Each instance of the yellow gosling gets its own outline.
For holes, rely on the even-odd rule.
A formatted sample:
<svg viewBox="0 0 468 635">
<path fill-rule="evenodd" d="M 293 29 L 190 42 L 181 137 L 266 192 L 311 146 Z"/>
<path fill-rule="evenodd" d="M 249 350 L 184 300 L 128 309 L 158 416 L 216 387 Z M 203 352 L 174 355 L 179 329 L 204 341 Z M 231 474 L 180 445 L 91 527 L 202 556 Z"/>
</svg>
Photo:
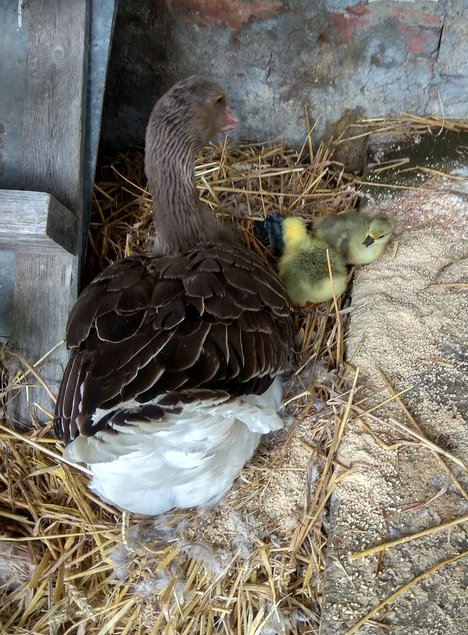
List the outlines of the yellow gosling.
<svg viewBox="0 0 468 635">
<path fill-rule="evenodd" d="M 339 254 L 322 241 L 308 234 L 303 218 L 291 217 L 283 219 L 283 238 L 284 248 L 278 264 L 279 274 L 293 302 L 298 304 L 317 303 L 329 300 L 334 296 L 339 297 L 346 289 L 348 277 L 345 263 Z M 333 276 L 331 280 L 327 255 L 327 250 Z"/>
<path fill-rule="evenodd" d="M 316 222 L 315 231 L 317 238 L 324 241 L 332 248 L 338 251 L 347 264 L 368 264 L 381 257 L 394 229 L 394 224 L 392 219 L 384 215 L 369 217 L 359 212 L 352 212 L 334 216 L 328 216 L 321 218 Z"/>
</svg>

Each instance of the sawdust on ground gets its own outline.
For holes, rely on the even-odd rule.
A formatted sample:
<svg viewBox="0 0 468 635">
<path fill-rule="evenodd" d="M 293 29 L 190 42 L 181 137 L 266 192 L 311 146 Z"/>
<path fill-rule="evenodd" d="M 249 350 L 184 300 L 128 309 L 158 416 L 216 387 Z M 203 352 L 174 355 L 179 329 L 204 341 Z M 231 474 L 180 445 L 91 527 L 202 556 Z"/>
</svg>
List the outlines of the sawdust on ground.
<svg viewBox="0 0 468 635">
<path fill-rule="evenodd" d="M 384 203 L 387 212 L 399 220 L 398 234 L 381 261 L 355 272 L 351 319 L 347 343 L 347 357 L 353 368 L 359 368 L 360 386 L 355 398 L 356 412 L 340 447 L 339 460 L 355 470 L 338 485 L 334 497 L 322 619 L 320 635 L 343 634 L 396 589 L 439 562 L 466 549 L 466 531 L 460 525 L 352 562 L 348 554 L 467 515 L 467 471 L 449 457 L 435 453 L 409 431 L 414 429 L 458 460 L 468 464 L 468 406 L 465 386 L 468 375 L 467 324 L 468 243 L 460 237 L 468 234 L 467 197 L 441 188 L 437 191 L 411 192 L 389 198 Z M 380 633 L 382 624 L 396 632 L 426 635 L 445 633 L 456 635 L 466 632 L 466 591 L 463 560 L 446 566 L 406 592 L 368 623 L 366 633 Z M 408 390 L 405 395 L 366 415 L 367 411 L 397 392 Z M 431 188 L 438 189 L 439 179 L 431 181 Z"/>
</svg>

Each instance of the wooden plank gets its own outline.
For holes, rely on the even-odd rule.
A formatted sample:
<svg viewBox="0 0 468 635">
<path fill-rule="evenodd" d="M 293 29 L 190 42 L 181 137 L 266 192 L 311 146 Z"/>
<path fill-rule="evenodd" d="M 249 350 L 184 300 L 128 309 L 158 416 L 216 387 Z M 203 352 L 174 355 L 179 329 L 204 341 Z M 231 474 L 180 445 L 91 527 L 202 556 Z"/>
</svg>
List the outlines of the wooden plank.
<svg viewBox="0 0 468 635">
<path fill-rule="evenodd" d="M 68 353 L 64 344 L 55 349 L 65 334 L 65 328 L 69 310 L 76 297 L 76 258 L 64 251 L 62 255 L 47 255 L 41 254 L 17 255 L 14 289 L 14 308 L 12 324 L 12 349 L 24 357 L 30 364 L 34 364 L 44 355 L 55 348 L 51 354 L 36 368 L 53 393 L 57 393 L 63 370 L 68 358 Z M 9 409 L 10 423 L 25 425 L 31 424 L 31 411 L 34 411 L 38 420 L 46 420 L 47 416 L 33 405 L 37 404 L 53 414 L 53 403 L 46 390 L 40 386 L 33 376 L 29 375 L 26 380 L 30 388 L 21 391 L 18 399 L 12 402 Z M 13 364 L 11 370 L 13 374 L 22 364 Z"/>
<path fill-rule="evenodd" d="M 0 190 L 0 248 L 12 250 L 16 252 L 27 253 L 34 251 L 41 253 L 60 253 L 65 250 L 72 254 L 76 254 L 77 242 L 77 220 L 75 216 L 52 196 L 42 192 L 34 192 L 14 190 Z"/>
<path fill-rule="evenodd" d="M 0 176 L 0 185 L 5 188 L 50 193 L 74 215 L 78 223 L 78 245 L 82 239 L 85 98 L 88 36 L 89 4 L 88 0 L 35 0 L 26 4 L 10 0 L 5 23 L 0 28 L 0 35 L 5 36 L 6 45 L 0 44 L 3 63 L 9 67 L 7 75 L 12 84 L 8 89 L 14 93 L 14 101 L 0 95 L 0 113 L 7 101 L 8 117 L 0 117 L 8 143 L 2 158 L 7 167 Z M 18 254 L 16 260 L 11 347 L 21 353 L 29 362 L 33 362 L 49 351 L 64 336 L 68 314 L 77 294 L 78 259 L 64 251 L 62 255 L 36 254 Z M 68 353 L 62 345 L 44 367 L 44 376 L 56 391 Z M 28 423 L 30 419 L 29 406 L 23 391 L 21 398 L 14 403 L 8 412 L 14 420 Z M 51 403 L 43 389 L 29 391 L 29 398 L 50 411 Z M 12 44 L 16 57 L 5 46 Z"/>
<path fill-rule="evenodd" d="M 13 309 L 13 296 L 16 256 L 14 252 L 10 251 L 0 251 L 0 341 L 0 345 L 7 343 L 11 337 L 11 328 Z"/>
<path fill-rule="evenodd" d="M 22 140 L 21 189 L 50 192 L 64 205 L 80 218 L 82 213 L 84 146 L 85 100 L 88 33 L 88 2 L 69 0 L 36 0 L 26 5 L 24 12 L 29 24 L 26 86 Z"/>
<path fill-rule="evenodd" d="M 7 0 L 8 8 L 3 10 L 0 22 L 1 84 L 9 89 L 0 91 L 0 123 L 2 135 L 0 186 L 5 189 L 23 189 L 51 193 L 78 217 L 82 214 L 86 75 L 88 44 L 89 1 L 85 0 L 37 0 L 27 3 Z"/>
<path fill-rule="evenodd" d="M 28 28 L 23 19 L 23 13 L 17 0 L 7 0 L 1 4 L 0 15 L 0 85 L 2 89 L 0 93 L 0 188 L 8 188 L 19 189 L 23 187 L 21 166 L 22 162 L 22 127 L 26 85 L 27 63 L 27 48 Z"/>
</svg>

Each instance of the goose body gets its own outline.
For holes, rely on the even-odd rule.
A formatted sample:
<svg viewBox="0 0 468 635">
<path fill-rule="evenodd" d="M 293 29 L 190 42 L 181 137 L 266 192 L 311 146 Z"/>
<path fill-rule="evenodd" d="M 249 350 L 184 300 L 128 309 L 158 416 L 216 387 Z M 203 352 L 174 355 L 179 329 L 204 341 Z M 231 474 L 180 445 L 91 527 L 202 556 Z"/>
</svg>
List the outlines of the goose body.
<svg viewBox="0 0 468 635">
<path fill-rule="evenodd" d="M 342 256 L 347 264 L 368 264 L 381 257 L 390 238 L 394 227 L 393 222 L 389 217 L 382 215 L 370 217 L 358 212 L 350 212 L 334 216 L 330 215 L 321 218 L 316 222 L 314 230 L 317 237 L 325 242 Z"/>
<path fill-rule="evenodd" d="M 300 304 L 305 304 L 309 302 L 318 303 L 332 299 L 334 294 L 337 298 L 345 291 L 347 284 L 347 270 L 344 262 L 340 255 L 323 241 L 308 234 L 303 218 L 293 217 L 283 218 L 283 230 L 282 234 L 283 250 L 278 263 L 279 274 L 293 302 Z M 330 275 L 330 267 L 332 272 L 332 279 Z"/>
<path fill-rule="evenodd" d="M 87 464 L 93 475 L 91 487 L 102 499 L 132 512 L 155 515 L 176 507 L 190 507 L 220 500 L 256 449 L 261 435 L 283 427 L 277 412 L 281 405 L 281 375 L 288 368 L 293 336 L 288 296 L 278 277 L 244 246 L 235 231 L 221 224 L 198 200 L 193 180 L 194 155 L 216 133 L 235 121 L 220 86 L 195 76 L 175 85 L 155 106 L 147 130 L 145 166 L 155 206 L 155 256 L 127 258 L 103 270 L 80 296 L 70 314 L 67 329 L 67 343 L 71 352 L 58 395 L 55 418 L 57 432 L 64 436 L 66 458 Z"/>
</svg>

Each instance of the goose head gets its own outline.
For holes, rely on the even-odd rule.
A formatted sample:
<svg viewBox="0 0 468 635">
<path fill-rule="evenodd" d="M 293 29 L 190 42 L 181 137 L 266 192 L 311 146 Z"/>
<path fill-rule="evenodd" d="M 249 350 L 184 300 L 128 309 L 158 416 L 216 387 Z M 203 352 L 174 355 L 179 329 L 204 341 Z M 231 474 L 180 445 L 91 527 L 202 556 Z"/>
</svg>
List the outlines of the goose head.
<svg viewBox="0 0 468 635">
<path fill-rule="evenodd" d="M 227 98 L 224 91 L 217 83 L 199 76 L 192 76 L 177 83 L 157 101 L 152 111 L 149 121 L 146 134 L 146 163 L 157 161 L 164 147 L 168 144 L 179 149 L 183 148 L 194 153 L 200 151 L 218 132 L 227 131 L 235 128 L 239 121 L 227 104 Z"/>
<path fill-rule="evenodd" d="M 234 128 L 239 121 L 227 104 L 227 98 L 223 90 L 217 83 L 198 76 L 192 76 L 177 83 L 155 104 L 147 126 L 145 150 L 145 170 L 154 204 L 153 216 L 156 232 L 154 255 L 164 255 L 186 250 L 201 242 L 233 240 L 226 228 L 207 207 L 201 204 L 194 182 L 194 164 L 196 153 L 200 151 L 216 133 Z"/>
</svg>

